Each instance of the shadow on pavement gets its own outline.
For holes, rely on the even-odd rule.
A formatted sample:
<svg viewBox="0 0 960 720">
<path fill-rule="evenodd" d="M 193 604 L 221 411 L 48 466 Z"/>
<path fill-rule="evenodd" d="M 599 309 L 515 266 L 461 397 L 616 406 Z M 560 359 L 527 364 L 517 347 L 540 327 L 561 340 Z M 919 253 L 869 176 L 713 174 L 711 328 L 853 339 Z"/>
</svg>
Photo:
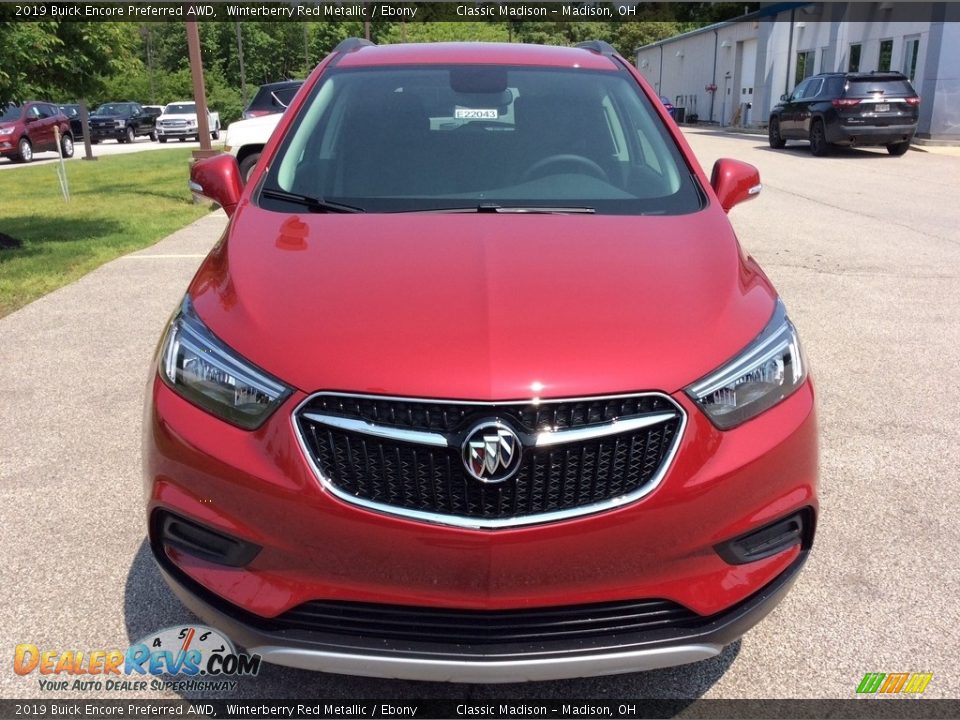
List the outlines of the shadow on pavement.
<svg viewBox="0 0 960 720">
<path fill-rule="evenodd" d="M 755 145 L 755 149 L 773 153 L 784 153 L 814 161 L 820 161 L 831 158 L 863 158 L 896 160 L 889 154 L 884 146 L 868 147 L 857 147 L 837 146 L 832 149 L 829 155 L 822 157 L 813 156 L 807 143 L 799 142 L 790 144 L 781 149 L 770 148 L 768 144 Z"/>
<path fill-rule="evenodd" d="M 695 701 L 722 677 L 739 653 L 740 640 L 728 646 L 718 657 L 689 665 L 646 672 L 603 677 L 545 682 L 491 685 L 436 683 L 376 679 L 299 670 L 264 663 L 257 678 L 239 679 L 236 691 L 231 693 L 178 693 L 186 699 L 383 699 L 508 700 L 597 699 L 634 701 L 642 699 L 674 699 Z M 191 612 L 184 608 L 163 581 L 156 567 L 148 543 L 144 541 L 133 559 L 126 583 L 124 608 L 127 633 L 131 644 L 156 631 L 174 625 L 200 622 Z"/>
</svg>

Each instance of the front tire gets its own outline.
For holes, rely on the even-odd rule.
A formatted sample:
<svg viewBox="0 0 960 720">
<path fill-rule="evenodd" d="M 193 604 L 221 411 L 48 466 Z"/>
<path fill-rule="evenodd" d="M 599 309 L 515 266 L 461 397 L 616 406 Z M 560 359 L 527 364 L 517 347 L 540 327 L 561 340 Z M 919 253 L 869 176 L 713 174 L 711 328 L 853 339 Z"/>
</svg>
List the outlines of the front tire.
<svg viewBox="0 0 960 720">
<path fill-rule="evenodd" d="M 74 144 L 72 136 L 68 134 L 64 134 L 61 138 L 61 153 L 64 158 L 72 158 L 74 154 Z"/>
<path fill-rule="evenodd" d="M 810 144 L 811 152 L 814 156 L 821 157 L 829 155 L 830 151 L 830 144 L 826 139 L 824 126 L 822 120 L 815 120 L 811 126 L 810 135 Z"/>
<path fill-rule="evenodd" d="M 150 140 L 154 142 L 158 141 L 158 136 L 156 132 L 157 131 L 152 131 L 149 135 Z"/>
<path fill-rule="evenodd" d="M 259 151 L 246 156 L 240 163 L 239 168 L 241 177 L 245 185 L 261 155 Z"/>
<path fill-rule="evenodd" d="M 17 162 L 30 163 L 33 159 L 33 150 L 31 142 L 28 138 L 21 138 L 18 144 L 18 152 L 16 158 Z"/>
<path fill-rule="evenodd" d="M 127 127 L 125 135 L 125 143 L 133 143 L 136 137 L 134 128 L 131 126 Z"/>
<path fill-rule="evenodd" d="M 785 147 L 787 141 L 780 135 L 779 118 L 771 118 L 768 127 L 768 136 L 769 146 L 773 149 L 781 149 Z"/>
<path fill-rule="evenodd" d="M 909 150 L 910 144 L 910 140 L 892 144 L 886 146 L 888 153 L 892 156 L 898 157 L 904 155 Z"/>
<path fill-rule="evenodd" d="M 161 136 L 160 138 L 159 136 L 159 142 L 163 144 L 167 143 L 168 139 L 169 138 L 165 137 Z"/>
<path fill-rule="evenodd" d="M 180 138 L 179 136 L 179 142 L 184 142 L 186 141 L 186 137 L 185 136 L 181 136 Z"/>
</svg>

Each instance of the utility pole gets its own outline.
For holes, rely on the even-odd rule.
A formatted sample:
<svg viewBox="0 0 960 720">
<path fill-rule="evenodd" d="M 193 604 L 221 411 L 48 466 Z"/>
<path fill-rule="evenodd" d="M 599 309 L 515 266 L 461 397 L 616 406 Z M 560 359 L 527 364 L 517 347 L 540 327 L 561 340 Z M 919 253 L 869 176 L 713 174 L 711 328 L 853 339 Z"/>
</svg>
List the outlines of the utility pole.
<svg viewBox="0 0 960 720">
<path fill-rule="evenodd" d="M 201 51 L 197 21 L 185 21 L 186 33 L 193 85 L 194 97 L 197 113 L 198 130 L 200 149 L 193 152 L 194 159 L 200 159 L 218 154 L 217 152 L 212 150 L 207 103 L 205 93 Z"/>
<path fill-rule="evenodd" d="M 310 72 L 310 63 L 309 40 L 308 24 L 305 22 L 303 25 L 304 44 L 305 74 L 305 78 Z"/>
<path fill-rule="evenodd" d="M 240 20 L 235 22 L 238 51 L 238 57 L 241 87 L 242 103 L 245 108 L 247 105 L 247 94 L 245 78 L 245 68 L 243 50 L 242 33 Z"/>
</svg>

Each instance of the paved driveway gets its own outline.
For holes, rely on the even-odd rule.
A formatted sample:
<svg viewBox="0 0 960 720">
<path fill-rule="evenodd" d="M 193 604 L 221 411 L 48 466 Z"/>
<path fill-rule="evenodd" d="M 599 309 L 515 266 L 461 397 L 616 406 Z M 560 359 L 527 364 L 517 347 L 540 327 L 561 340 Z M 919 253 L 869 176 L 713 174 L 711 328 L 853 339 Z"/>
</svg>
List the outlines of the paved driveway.
<svg viewBox="0 0 960 720">
<path fill-rule="evenodd" d="M 132 143 L 121 143 L 111 140 L 107 140 L 91 146 L 93 157 L 99 157 L 148 151 L 188 147 L 196 149 L 200 147 L 198 142 L 191 141 L 187 142 L 174 141 L 166 143 L 153 142 L 147 137 L 139 137 Z M 53 164 L 59 161 L 59 156 L 55 151 L 37 152 L 32 163 L 18 163 L 6 158 L 0 158 L 0 171 L 32 166 L 39 164 Z M 74 161 L 82 159 L 86 153 L 82 141 L 77 141 L 74 156 L 68 161 Z M 215 148 L 223 141 L 213 141 Z"/>
<path fill-rule="evenodd" d="M 692 131 L 689 140 L 707 168 L 720 156 L 739 157 L 760 167 L 765 187 L 760 199 L 733 210 L 732 219 L 745 248 L 759 259 L 782 293 L 799 328 L 818 382 L 822 435 L 822 518 L 812 560 L 785 602 L 744 639 L 713 660 L 681 668 L 601 679 L 508 686 L 452 686 L 369 680 L 267 667 L 258 678 L 242 682 L 239 692 L 249 697 L 447 698 L 849 697 L 866 671 L 933 671 L 927 696 L 960 697 L 955 651 L 960 645 L 960 567 L 955 552 L 960 545 L 960 385 L 955 378 L 960 341 L 960 202 L 960 158 L 913 151 L 895 160 L 882 151 L 850 151 L 828 159 L 812 159 L 805 147 L 771 152 L 762 140 Z M 212 215 L 153 247 L 113 262 L 0 321 L 0 570 L 0 652 L 9 658 L 16 643 L 31 642 L 49 649 L 113 649 L 160 628 L 190 620 L 156 573 L 144 545 L 139 459 L 140 414 L 147 362 L 164 322 L 200 259 L 222 230 L 223 216 Z M 35 676 L 19 678 L 0 663 L 0 695 L 9 698 L 41 695 Z"/>
</svg>

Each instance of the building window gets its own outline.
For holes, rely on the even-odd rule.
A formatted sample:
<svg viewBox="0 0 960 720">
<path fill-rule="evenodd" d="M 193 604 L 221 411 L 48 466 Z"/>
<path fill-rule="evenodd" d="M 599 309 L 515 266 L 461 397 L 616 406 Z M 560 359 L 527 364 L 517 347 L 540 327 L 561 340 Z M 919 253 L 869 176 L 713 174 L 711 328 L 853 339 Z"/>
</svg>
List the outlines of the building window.
<svg viewBox="0 0 960 720">
<path fill-rule="evenodd" d="M 850 48 L 848 70 L 850 72 L 857 72 L 860 70 L 861 44 L 851 44 Z"/>
<path fill-rule="evenodd" d="M 903 74 L 907 76 L 911 82 L 915 81 L 919 50 L 919 37 L 905 39 L 903 70 Z"/>
<path fill-rule="evenodd" d="M 796 85 L 808 77 L 812 76 L 814 71 L 814 50 L 797 52 L 795 80 Z"/>
<path fill-rule="evenodd" d="M 893 46 L 893 39 L 881 40 L 878 62 L 878 70 L 883 72 L 890 71 L 891 65 Z"/>
</svg>

